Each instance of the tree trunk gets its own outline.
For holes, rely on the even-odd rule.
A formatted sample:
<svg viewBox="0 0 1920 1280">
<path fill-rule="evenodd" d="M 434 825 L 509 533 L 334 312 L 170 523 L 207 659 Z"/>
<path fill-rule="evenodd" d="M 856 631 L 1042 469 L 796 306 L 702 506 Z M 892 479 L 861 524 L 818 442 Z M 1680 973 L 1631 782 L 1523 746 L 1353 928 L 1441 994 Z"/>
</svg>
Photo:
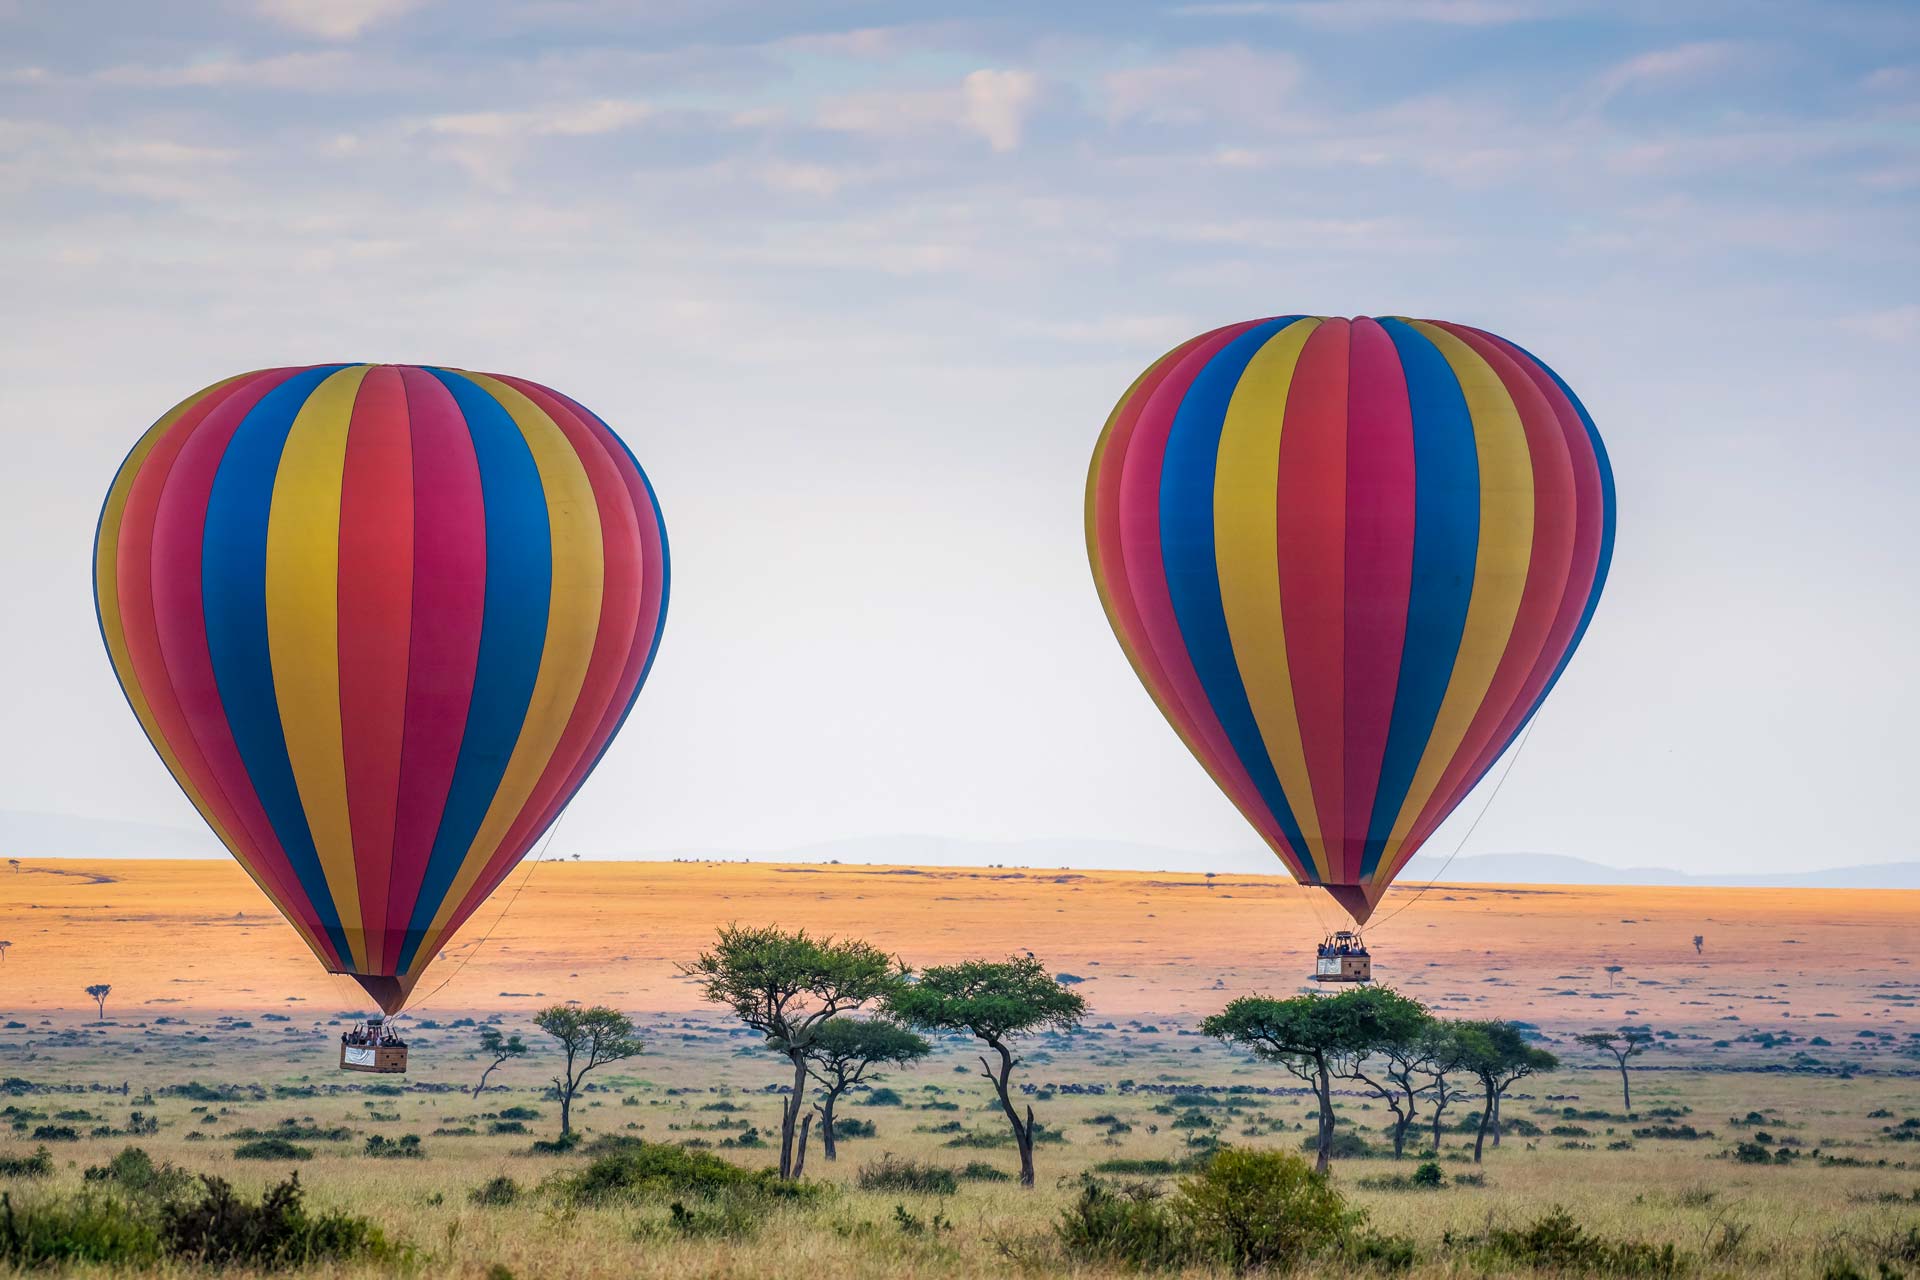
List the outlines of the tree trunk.
<svg viewBox="0 0 1920 1280">
<path fill-rule="evenodd" d="M 1442 1118 L 1444 1107 L 1437 1105 L 1434 1112 L 1432 1124 L 1433 1138 L 1432 1144 L 1436 1159 L 1441 1151 L 1442 1134 Z"/>
<path fill-rule="evenodd" d="M 794 1064 L 795 1075 L 792 1090 L 783 1108 L 781 1138 L 781 1153 L 779 1165 L 779 1177 L 784 1180 L 798 1176 L 794 1169 L 794 1146 L 801 1110 L 804 1104 L 807 1074 L 804 1056 L 793 1054 L 790 1058 Z"/>
<path fill-rule="evenodd" d="M 1622 1058 L 1619 1065 L 1623 1089 L 1623 1110 L 1631 1116 L 1631 1099 L 1629 1075 L 1625 1059 Z"/>
<path fill-rule="evenodd" d="M 570 1109 L 572 1098 L 572 1089 L 570 1084 L 562 1084 L 556 1080 L 560 1096 L 561 1116 L 561 1134 L 563 1138 L 571 1132 L 570 1123 Z"/>
<path fill-rule="evenodd" d="M 830 1090 L 826 1093 L 821 1112 L 821 1131 L 823 1142 L 823 1155 L 830 1161 L 837 1161 L 834 1128 L 834 1110 L 838 1092 Z"/>
<path fill-rule="evenodd" d="M 791 1176 L 793 1180 L 799 1180 L 803 1173 L 808 1140 L 815 1114 L 808 1111 L 800 1126 Z"/>
<path fill-rule="evenodd" d="M 1326 1064 L 1323 1060 L 1318 1063 L 1316 1086 L 1319 1102 L 1319 1120 L 1316 1162 L 1316 1171 L 1322 1174 L 1328 1173 L 1334 1128 L 1334 1118 L 1331 1101 L 1330 1080 Z"/>
<path fill-rule="evenodd" d="M 1021 1162 L 1020 1185 L 1029 1190 L 1036 1184 L 1032 1154 L 1034 1117 L 1031 1106 L 1027 1106 L 1024 1126 L 1011 1100 L 1009 1084 L 1012 1064 L 1011 1054 L 1004 1046 L 990 1041 L 991 1046 L 998 1052 L 1001 1062 L 997 1076 L 982 1057 L 982 1065 L 988 1068 L 987 1076 L 995 1086 L 997 1097 L 1015 1138 Z"/>
<path fill-rule="evenodd" d="M 1033 1143 L 1034 1121 L 1031 1105 L 1026 1108 L 1025 1125 L 1016 1125 L 1016 1135 L 1021 1163 L 1020 1183 L 1023 1188 L 1032 1189 L 1035 1184 L 1035 1174 L 1033 1158 Z"/>
<path fill-rule="evenodd" d="M 1404 1155 L 1405 1136 L 1413 1118 L 1410 1114 L 1401 1114 L 1396 1111 L 1393 1136 L 1395 1160 L 1401 1159 Z"/>
<path fill-rule="evenodd" d="M 1502 1138 L 1501 1107 L 1503 1096 L 1499 1091 L 1493 1095 L 1491 1111 L 1493 1144 L 1496 1149 L 1500 1147 Z"/>
<path fill-rule="evenodd" d="M 1488 1129 L 1492 1126 L 1495 1107 L 1495 1095 L 1489 1090 L 1474 1147 L 1473 1161 L 1477 1164 L 1481 1163 L 1484 1144 Z"/>
</svg>

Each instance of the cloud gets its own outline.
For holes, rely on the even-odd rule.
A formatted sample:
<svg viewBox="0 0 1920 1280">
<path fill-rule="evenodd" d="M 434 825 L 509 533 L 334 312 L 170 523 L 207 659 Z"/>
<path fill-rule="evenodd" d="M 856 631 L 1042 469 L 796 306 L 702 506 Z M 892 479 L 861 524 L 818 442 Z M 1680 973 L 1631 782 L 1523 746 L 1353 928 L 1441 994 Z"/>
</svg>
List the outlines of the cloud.
<svg viewBox="0 0 1920 1280">
<path fill-rule="evenodd" d="M 1733 41 L 1698 41 L 1645 52 L 1613 66 L 1596 78 L 1591 108 L 1598 108 L 1614 97 L 1630 89 L 1653 84 L 1693 81 L 1719 72 L 1745 59 L 1751 52 L 1747 46 Z"/>
<path fill-rule="evenodd" d="M 1567 13 L 1573 6 L 1541 0 L 1246 0 L 1179 5 L 1171 11 L 1181 17 L 1251 17 L 1266 16 L 1290 19 L 1314 26 L 1347 28 L 1420 23 L 1460 26 L 1489 26 L 1540 20 Z"/>
<path fill-rule="evenodd" d="M 341 50 L 294 53 L 259 59 L 219 58 L 172 67 L 121 65 L 100 70 L 91 78 L 101 84 L 140 88 L 240 88 L 282 90 L 345 90 L 392 86 L 392 80 L 384 71 L 379 78 L 366 76 L 359 60 Z"/>
<path fill-rule="evenodd" d="M 455 113 L 431 117 L 424 126 L 431 133 L 468 138 L 503 139 L 598 136 L 630 128 L 649 120 L 654 110 L 646 103 L 634 100 L 603 99 L 587 102 L 554 105 L 516 111 Z"/>
<path fill-rule="evenodd" d="M 1890 308 L 1868 312 L 1844 318 L 1841 323 L 1845 328 L 1874 340 L 1893 345 L 1910 345 L 1920 340 L 1920 304 L 1906 304 Z"/>
<path fill-rule="evenodd" d="M 1164 123 L 1195 123 L 1223 120 L 1256 126 L 1286 107 L 1302 77 L 1299 63 L 1290 54 L 1255 50 L 1237 45 L 1188 49 L 1163 62 L 1109 72 L 1103 83 L 1108 117 L 1115 122 L 1144 119 Z"/>
<path fill-rule="evenodd" d="M 963 83 L 965 118 L 969 126 L 986 139 L 994 151 L 1007 152 L 1019 147 L 1026 117 L 1038 95 L 1038 79 L 1032 72 L 982 69 L 968 74 Z"/>
<path fill-rule="evenodd" d="M 957 89 L 881 91 L 842 95 L 820 102 L 813 117 L 816 126 L 832 131 L 887 138 L 907 137 L 944 130 L 964 129 L 980 135 L 998 153 L 1019 148 L 1026 120 L 1039 96 L 1039 78 L 1030 71 L 983 69 L 967 74 Z"/>
<path fill-rule="evenodd" d="M 256 12 L 269 20 L 305 35 L 336 41 L 353 40 L 373 27 L 386 23 L 422 6 L 428 0 L 256 0 Z"/>
</svg>

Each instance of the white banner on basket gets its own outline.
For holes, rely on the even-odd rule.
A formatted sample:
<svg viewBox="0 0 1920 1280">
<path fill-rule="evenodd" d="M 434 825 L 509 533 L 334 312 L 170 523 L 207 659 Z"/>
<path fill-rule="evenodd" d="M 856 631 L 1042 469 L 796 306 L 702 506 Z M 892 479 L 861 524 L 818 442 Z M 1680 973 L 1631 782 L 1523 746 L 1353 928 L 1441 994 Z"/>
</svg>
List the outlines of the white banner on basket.
<svg viewBox="0 0 1920 1280">
<path fill-rule="evenodd" d="M 376 1065 L 376 1049 L 372 1047 L 346 1047 L 344 1060 L 347 1065 L 372 1066 Z"/>
</svg>

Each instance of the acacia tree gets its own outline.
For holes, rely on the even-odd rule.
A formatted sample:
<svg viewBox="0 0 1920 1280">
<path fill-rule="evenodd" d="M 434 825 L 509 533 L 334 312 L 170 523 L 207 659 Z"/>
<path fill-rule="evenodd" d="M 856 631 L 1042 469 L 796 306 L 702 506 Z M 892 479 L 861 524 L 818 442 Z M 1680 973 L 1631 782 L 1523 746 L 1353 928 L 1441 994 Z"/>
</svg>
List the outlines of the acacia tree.
<svg viewBox="0 0 1920 1280">
<path fill-rule="evenodd" d="M 1034 1186 L 1033 1148 L 1035 1121 L 1031 1105 L 1026 1106 L 1024 1120 L 1011 1099 L 1010 1076 L 1017 1059 L 1011 1046 L 1015 1039 L 1045 1029 L 1072 1031 L 1086 1012 L 1086 1000 L 1056 980 L 1035 957 L 1028 955 L 1000 961 L 975 960 L 927 969 L 913 984 L 902 986 L 888 998 L 887 1010 L 902 1022 L 923 1030 L 968 1033 L 997 1054 L 997 1066 L 981 1053 L 982 1074 L 991 1082 L 1015 1140 L 1021 1163 L 1020 1182 L 1025 1189 Z"/>
<path fill-rule="evenodd" d="M 1366 1047 L 1335 1056 L 1333 1074 L 1365 1085 L 1384 1101 L 1394 1117 L 1392 1133 L 1395 1159 L 1403 1157 L 1406 1134 L 1417 1115 L 1417 1098 L 1429 1082 L 1416 1076 L 1429 1076 L 1432 1019 L 1422 1004 L 1386 988 L 1358 988 L 1347 994 L 1354 999 L 1356 1012 L 1374 1023 Z"/>
<path fill-rule="evenodd" d="M 798 1179 L 804 1166 L 806 1136 L 813 1120 L 810 1113 L 802 1124 L 808 1074 L 808 1056 L 821 1025 L 837 1016 L 886 997 L 901 984 L 905 971 L 897 958 L 862 940 L 811 937 L 804 929 L 789 933 L 774 926 L 750 927 L 731 925 L 720 928 L 714 946 L 680 969 L 700 981 L 705 999 L 729 1006 L 744 1024 L 764 1034 L 768 1046 L 788 1058 L 793 1068 L 793 1087 L 782 1110 L 780 1178 Z"/>
<path fill-rule="evenodd" d="M 1474 1162 L 1480 1163 L 1486 1137 L 1491 1131 L 1496 1148 L 1500 1143 L 1500 1103 L 1508 1088 L 1522 1078 L 1559 1067 L 1559 1060 L 1552 1053 L 1528 1044 L 1518 1029 L 1510 1023 L 1499 1021 L 1476 1021 L 1457 1024 L 1456 1034 L 1461 1048 L 1461 1066 L 1480 1081 L 1484 1098 L 1484 1107 L 1474 1149 Z"/>
<path fill-rule="evenodd" d="M 104 1003 L 112 988 L 110 984 L 102 983 L 96 983 L 85 988 L 88 995 L 96 1000 L 100 1020 L 104 1021 Z"/>
<path fill-rule="evenodd" d="M 552 1078 L 561 1105 L 561 1141 L 567 1140 L 572 1134 L 570 1120 L 571 1104 L 587 1074 L 601 1065 L 639 1055 L 644 1048 L 629 1017 L 604 1005 L 588 1008 L 558 1004 L 539 1013 L 532 1019 L 537 1027 L 558 1041 L 563 1053 L 562 1073 Z"/>
<path fill-rule="evenodd" d="M 809 1073 L 822 1085 L 820 1114 L 824 1156 L 829 1160 L 837 1159 L 836 1138 L 834 1130 L 836 1103 L 847 1090 L 861 1083 L 867 1071 L 875 1066 L 903 1066 L 925 1057 L 932 1050 L 929 1041 L 906 1028 L 885 1020 L 835 1017 L 819 1025 L 806 1055 Z"/>
<path fill-rule="evenodd" d="M 1410 1008 L 1425 1017 L 1419 1005 L 1383 988 L 1357 987 L 1334 995 L 1313 994 L 1283 999 L 1258 996 L 1241 997 L 1202 1022 L 1202 1033 L 1250 1050 L 1257 1058 L 1277 1063 L 1312 1087 L 1319 1102 L 1316 1169 L 1323 1174 L 1329 1169 L 1335 1121 L 1331 1098 L 1331 1078 L 1349 1073 L 1356 1062 L 1401 1028 Z"/>
<path fill-rule="evenodd" d="M 1453 1023 L 1435 1019 L 1428 1027 L 1423 1038 L 1424 1044 L 1425 1070 L 1431 1080 L 1423 1090 L 1432 1108 L 1432 1148 L 1436 1158 L 1441 1151 L 1443 1113 L 1454 1103 L 1471 1097 L 1471 1091 L 1456 1085 L 1453 1080 L 1465 1071 L 1465 1051 Z"/>
<path fill-rule="evenodd" d="M 1575 1039 L 1581 1045 L 1607 1052 L 1614 1057 L 1622 1080 L 1623 1096 L 1623 1111 L 1632 1114 L 1628 1060 L 1646 1051 L 1655 1041 L 1648 1027 L 1621 1026 L 1617 1031 L 1582 1034 Z"/>
<path fill-rule="evenodd" d="M 0 940 L 0 962 L 4 962 L 6 952 L 13 944 L 7 940 Z"/>
<path fill-rule="evenodd" d="M 482 1054 L 491 1058 L 491 1062 L 484 1070 L 472 1095 L 475 1100 L 479 1099 L 492 1072 L 509 1059 L 515 1059 L 526 1056 L 530 1051 L 518 1033 L 504 1037 L 497 1027 L 489 1025 L 479 1028 L 479 1049 Z"/>
</svg>

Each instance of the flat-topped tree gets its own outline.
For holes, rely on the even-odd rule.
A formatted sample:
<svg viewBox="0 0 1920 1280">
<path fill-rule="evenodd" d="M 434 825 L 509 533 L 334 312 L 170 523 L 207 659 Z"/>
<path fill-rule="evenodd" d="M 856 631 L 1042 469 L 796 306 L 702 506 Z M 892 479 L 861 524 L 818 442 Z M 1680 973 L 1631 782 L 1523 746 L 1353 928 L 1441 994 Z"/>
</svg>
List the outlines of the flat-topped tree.
<svg viewBox="0 0 1920 1280">
<path fill-rule="evenodd" d="M 812 1116 L 802 1123 L 808 1075 L 808 1056 L 820 1026 L 837 1016 L 886 997 L 901 984 L 905 970 L 896 957 L 862 940 L 810 936 L 805 929 L 789 932 L 774 926 L 754 927 L 729 925 L 720 929 L 713 947 L 680 970 L 700 981 L 705 999 L 729 1006 L 742 1022 L 765 1035 L 768 1046 L 789 1059 L 793 1070 L 792 1090 L 783 1109 L 779 1177 L 798 1178 L 804 1166 L 805 1142 Z"/>
<path fill-rule="evenodd" d="M 571 1104 L 587 1074 L 598 1066 L 639 1055 L 644 1048 L 629 1017 L 613 1009 L 601 1006 L 586 1008 L 570 1005 L 556 1005 L 534 1016 L 535 1025 L 558 1041 L 564 1056 L 562 1073 L 552 1079 L 561 1105 L 561 1138 L 564 1142 L 572 1133 L 570 1121 Z"/>
<path fill-rule="evenodd" d="M 1468 1021 L 1454 1024 L 1462 1068 L 1480 1081 L 1484 1098 L 1484 1109 L 1474 1148 L 1474 1162 L 1480 1163 L 1486 1137 L 1491 1131 L 1496 1148 L 1500 1143 L 1500 1104 L 1508 1088 L 1522 1078 L 1559 1067 L 1559 1060 L 1553 1053 L 1528 1044 L 1518 1028 L 1504 1021 Z"/>
<path fill-rule="evenodd" d="M 1315 1169 L 1324 1174 L 1329 1167 L 1335 1123 L 1331 1096 L 1331 1080 L 1336 1076 L 1350 1076 L 1356 1064 L 1386 1040 L 1404 1038 L 1411 1026 L 1427 1017 L 1420 1005 L 1385 988 L 1357 987 L 1329 996 L 1318 993 L 1283 999 L 1259 996 L 1240 997 L 1202 1023 L 1202 1033 L 1247 1049 L 1260 1059 L 1275 1062 L 1314 1088 L 1319 1106 Z"/>
<path fill-rule="evenodd" d="M 1417 1114 L 1417 1099 L 1431 1082 L 1432 1019 L 1423 1005 L 1386 987 L 1362 987 L 1336 995 L 1333 1000 L 1349 999 L 1353 1007 L 1349 1014 L 1357 1023 L 1371 1021 L 1371 1029 L 1355 1038 L 1366 1046 L 1335 1055 L 1333 1074 L 1368 1086 L 1387 1106 L 1394 1117 L 1393 1140 L 1395 1159 L 1403 1157 L 1406 1135 Z"/>
<path fill-rule="evenodd" d="M 1577 1044 L 1604 1051 L 1613 1056 L 1621 1077 L 1623 1092 L 1623 1111 L 1630 1114 L 1632 1110 L 1628 1061 L 1644 1052 L 1655 1042 L 1650 1028 L 1643 1026 L 1622 1026 L 1617 1031 L 1582 1034 L 1576 1037 Z"/>
<path fill-rule="evenodd" d="M 472 1096 L 475 1100 L 479 1099 L 492 1073 L 507 1060 L 525 1057 L 530 1051 L 517 1032 L 505 1037 L 496 1026 L 486 1025 L 479 1028 L 479 1049 L 482 1056 L 492 1059 L 481 1075 Z"/>
<path fill-rule="evenodd" d="M 0 962 L 4 962 L 6 952 L 13 944 L 7 940 L 0 940 Z"/>
<path fill-rule="evenodd" d="M 86 987 L 86 994 L 95 999 L 98 1007 L 100 1020 L 104 1022 L 104 1003 L 112 988 L 110 984 L 102 983 L 97 983 Z"/>
<path fill-rule="evenodd" d="M 1033 1148 L 1035 1119 L 1029 1104 L 1022 1119 L 1011 1098 L 1010 1075 L 1017 1060 L 1011 1045 L 1018 1038 L 1046 1029 L 1067 1031 L 1077 1027 L 1086 1010 L 1086 1000 L 1060 983 L 1035 957 L 1030 955 L 999 961 L 976 960 L 929 968 L 916 981 L 899 989 L 887 1002 L 887 1010 L 900 1021 L 923 1030 L 968 1033 L 997 1054 L 997 1065 L 981 1054 L 982 1073 L 993 1085 L 1016 1142 L 1021 1162 L 1020 1183 L 1030 1189 L 1034 1184 Z"/>
<path fill-rule="evenodd" d="M 824 1154 L 828 1160 L 838 1159 L 834 1128 L 836 1103 L 846 1091 L 862 1082 L 867 1071 L 875 1067 L 903 1066 L 925 1057 L 932 1050 L 929 1041 L 910 1030 L 887 1020 L 835 1017 L 819 1025 L 806 1055 L 809 1073 L 821 1084 L 821 1127 Z"/>
</svg>

